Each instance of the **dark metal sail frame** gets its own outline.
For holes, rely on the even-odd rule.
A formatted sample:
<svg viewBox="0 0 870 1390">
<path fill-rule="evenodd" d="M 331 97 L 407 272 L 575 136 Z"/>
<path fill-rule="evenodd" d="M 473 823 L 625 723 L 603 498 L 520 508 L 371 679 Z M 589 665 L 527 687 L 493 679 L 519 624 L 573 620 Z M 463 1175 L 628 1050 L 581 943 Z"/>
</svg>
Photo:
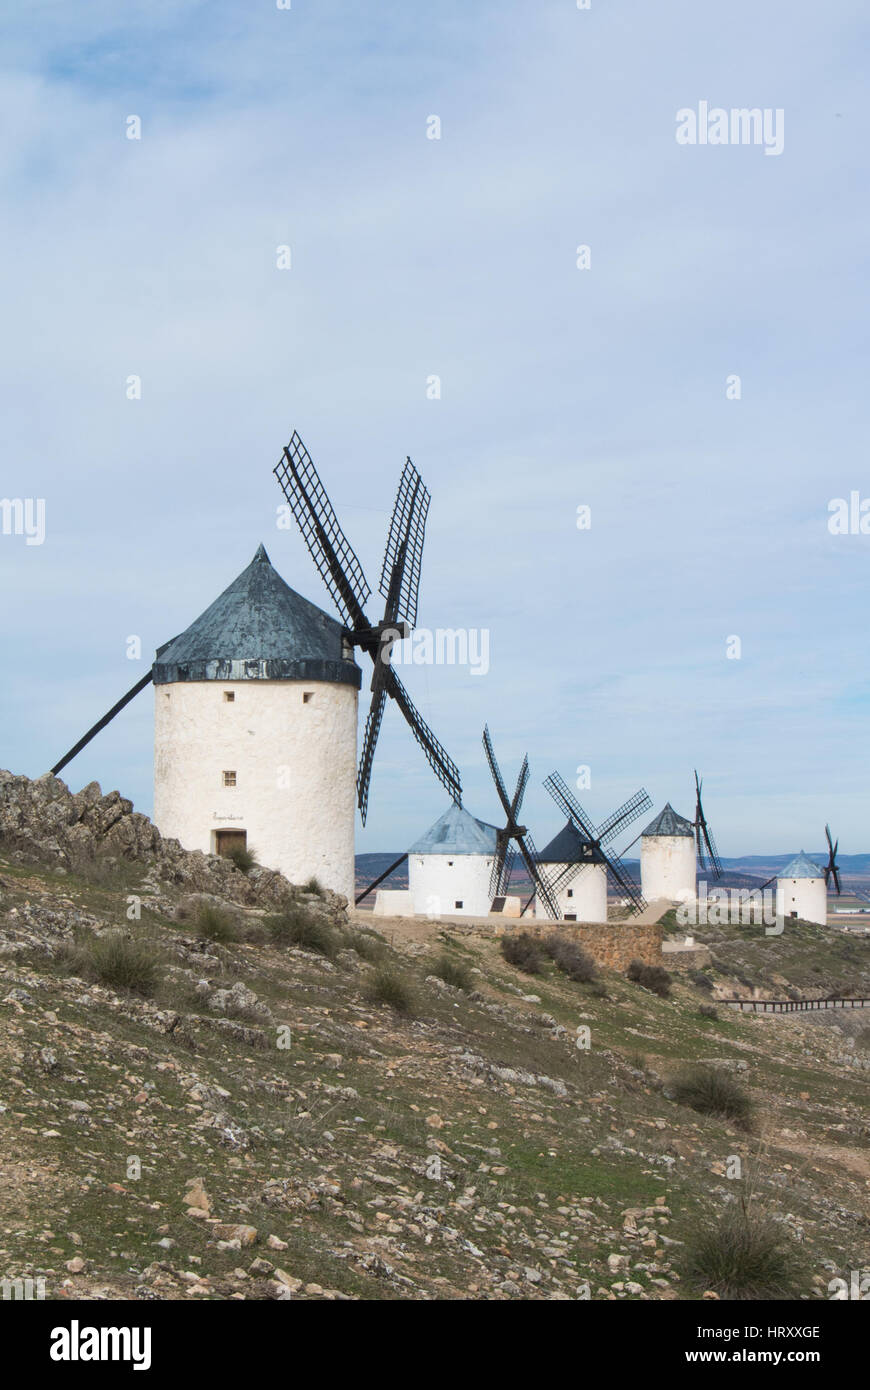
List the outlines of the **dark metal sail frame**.
<svg viewBox="0 0 870 1390">
<path fill-rule="evenodd" d="M 839 841 L 833 842 L 829 825 L 826 823 L 825 830 L 829 854 L 828 863 L 824 869 L 826 887 L 830 886 L 831 878 L 833 881 L 837 895 L 841 895 L 841 885 L 839 868 L 836 862 Z"/>
<path fill-rule="evenodd" d="M 578 832 L 582 841 L 573 860 L 568 863 L 552 882 L 552 890 L 556 896 L 584 867 L 601 862 L 628 899 L 633 911 L 641 911 L 646 905 L 642 893 L 631 877 L 627 867 L 617 855 L 603 849 L 624 829 L 652 806 L 652 800 L 643 788 L 638 791 L 596 827 L 558 772 L 554 772 L 544 780 L 544 785 L 561 811 Z"/>
<path fill-rule="evenodd" d="M 529 776 L 528 758 L 524 756 L 513 798 L 509 797 L 496 757 L 489 729 L 486 725 L 483 736 L 483 743 L 487 760 L 498 796 L 506 816 L 506 825 L 497 831 L 496 850 L 490 881 L 490 898 L 505 896 L 508 889 L 515 856 L 519 854 L 523 860 L 536 895 L 551 918 L 559 920 L 558 906 L 547 875 L 540 864 L 538 854 L 528 828 L 518 823 L 518 817 Z"/>
<path fill-rule="evenodd" d="M 702 782 L 696 769 L 694 773 L 696 789 L 696 805 L 694 825 L 698 865 L 702 873 L 707 872 L 708 864 L 716 878 L 721 878 L 723 869 L 712 833 L 705 819 L 701 800 Z"/>
<path fill-rule="evenodd" d="M 437 777 L 456 803 L 461 805 L 461 781 L 458 768 L 412 702 L 390 662 L 394 642 L 408 636 L 416 620 L 421 561 L 430 495 L 412 461 L 407 458 L 400 480 L 389 529 L 379 588 L 385 601 L 384 616 L 376 626 L 370 623 L 363 608 L 371 593 L 362 565 L 346 538 L 315 467 L 298 433 L 294 433 L 274 471 L 308 548 L 347 629 L 350 641 L 367 652 L 373 663 L 371 696 L 357 778 L 358 807 L 365 824 L 375 749 L 387 700 L 394 699 Z"/>
</svg>

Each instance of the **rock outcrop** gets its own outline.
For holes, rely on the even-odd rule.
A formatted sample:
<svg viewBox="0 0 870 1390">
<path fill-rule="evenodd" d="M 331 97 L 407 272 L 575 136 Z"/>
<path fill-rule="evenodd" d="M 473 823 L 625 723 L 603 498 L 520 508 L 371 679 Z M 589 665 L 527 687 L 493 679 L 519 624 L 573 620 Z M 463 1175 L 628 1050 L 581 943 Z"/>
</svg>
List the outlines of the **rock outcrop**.
<svg viewBox="0 0 870 1390">
<path fill-rule="evenodd" d="M 49 774 L 35 780 L 0 769 L 0 839 L 9 853 L 20 862 L 35 862 L 67 872 L 83 871 L 94 865 L 110 870 L 126 863 L 142 862 L 145 886 L 158 896 L 162 887 L 170 887 L 248 907 L 275 909 L 306 891 L 293 887 L 278 871 L 258 866 L 244 874 L 227 858 L 183 849 L 177 840 L 164 838 L 148 817 L 134 811 L 132 802 L 115 791 L 103 794 L 99 783 L 92 782 L 74 794 L 62 780 Z M 304 894 L 322 915 L 336 920 L 343 919 L 347 903 L 344 897 L 326 890 Z"/>
</svg>

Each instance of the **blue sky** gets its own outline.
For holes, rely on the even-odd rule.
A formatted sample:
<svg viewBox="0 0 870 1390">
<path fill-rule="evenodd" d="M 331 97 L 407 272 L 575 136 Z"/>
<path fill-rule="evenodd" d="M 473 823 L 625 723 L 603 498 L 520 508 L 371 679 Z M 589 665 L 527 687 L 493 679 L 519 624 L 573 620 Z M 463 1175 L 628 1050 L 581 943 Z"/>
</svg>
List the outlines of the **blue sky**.
<svg viewBox="0 0 870 1390">
<path fill-rule="evenodd" d="M 376 583 L 398 472 L 410 453 L 433 493 L 418 614 L 422 625 L 489 629 L 492 666 L 485 677 L 452 666 L 405 669 L 405 685 L 462 770 L 468 808 L 486 820 L 497 814 L 479 736 L 488 719 L 509 781 L 527 749 L 534 769 L 525 811 L 539 845 L 559 827 L 541 779 L 588 763 L 593 783 L 583 800 L 597 820 L 640 785 L 690 815 L 693 765 L 703 770 L 707 813 L 724 855 L 818 847 L 829 819 L 846 854 L 865 850 L 869 678 L 864 629 L 870 536 L 828 534 L 829 499 L 870 491 L 867 463 L 867 15 L 860 3 L 603 4 L 579 12 L 573 0 L 428 5 L 295 0 L 289 12 L 268 3 L 35 3 L 0 18 L 0 176 L 2 180 L 2 496 L 46 499 L 45 544 L 1 535 L 4 767 L 39 775 L 140 676 L 155 646 L 181 631 L 247 564 L 261 539 L 288 583 L 329 610 L 329 602 L 297 533 L 276 530 L 275 461 L 294 426 L 310 448 L 352 543 Z M 361 849 L 401 848 L 444 810 L 443 796 L 395 709 L 385 719 Z M 143 694 L 64 773 L 75 788 L 94 777 L 151 810 L 151 693 Z M 704 100 L 723 107 L 783 108 L 785 149 L 677 145 L 676 112 Z M 279 244 L 292 246 L 293 270 L 275 269 Z M 128 635 L 142 637 L 143 661 L 126 659 Z M 726 377 L 741 375 L 742 399 L 726 400 Z M 592 528 L 577 531 L 577 505 L 592 506 Z M 128 115 L 142 118 L 142 140 L 125 139 Z M 125 398 L 129 375 L 142 377 L 142 400 Z M 591 269 L 576 269 L 577 245 L 591 246 Z M 429 115 L 441 117 L 442 139 L 425 138 Z M 442 378 L 441 400 L 425 397 L 430 374 Z M 725 657 L 730 635 L 742 639 L 741 660 Z"/>
</svg>

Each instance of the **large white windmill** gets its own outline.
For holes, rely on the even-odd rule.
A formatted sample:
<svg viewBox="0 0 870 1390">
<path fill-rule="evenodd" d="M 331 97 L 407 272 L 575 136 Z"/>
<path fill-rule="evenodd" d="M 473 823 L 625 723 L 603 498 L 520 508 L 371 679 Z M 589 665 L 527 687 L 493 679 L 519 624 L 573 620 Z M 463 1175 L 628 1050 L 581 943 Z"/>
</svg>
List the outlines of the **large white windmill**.
<svg viewBox="0 0 870 1390">
<path fill-rule="evenodd" d="M 273 568 L 262 545 L 249 566 L 185 632 L 159 649 L 151 670 L 51 769 L 55 775 L 149 682 L 155 685 L 155 821 L 164 834 L 177 838 L 185 848 L 224 853 L 244 843 L 264 865 L 281 870 L 291 881 L 302 882 L 315 875 L 323 885 L 351 897 L 354 883 L 354 800 L 365 823 L 375 747 L 387 699 L 395 700 L 436 775 L 457 803 L 462 799 L 458 769 L 415 708 L 390 663 L 393 643 L 410 632 L 415 620 L 429 494 L 412 462 L 406 459 L 391 520 L 379 586 L 386 603 L 382 620 L 373 626 L 363 609 L 371 593 L 359 560 L 346 539 L 310 456 L 295 431 L 274 471 L 304 539 L 338 611 L 338 621 L 289 588 Z M 371 702 L 355 780 L 357 711 L 361 674 L 353 656 L 359 646 L 372 660 Z"/>
</svg>

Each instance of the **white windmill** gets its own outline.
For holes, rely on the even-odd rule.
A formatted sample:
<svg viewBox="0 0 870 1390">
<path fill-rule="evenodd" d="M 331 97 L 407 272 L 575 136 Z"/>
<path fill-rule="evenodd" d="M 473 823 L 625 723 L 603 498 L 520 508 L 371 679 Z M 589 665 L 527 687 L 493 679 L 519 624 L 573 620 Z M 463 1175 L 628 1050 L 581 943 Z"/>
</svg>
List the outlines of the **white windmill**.
<svg viewBox="0 0 870 1390">
<path fill-rule="evenodd" d="M 155 821 L 164 834 L 177 838 L 185 848 L 225 853 L 244 843 L 265 866 L 279 869 L 294 883 L 316 876 L 324 886 L 351 897 L 354 880 L 354 800 L 365 823 L 375 747 L 387 699 L 396 701 L 434 772 L 456 802 L 462 797 L 458 770 L 414 706 L 389 661 L 394 642 L 410 632 L 415 620 L 429 494 L 412 462 L 406 459 L 392 516 L 379 586 L 386 603 L 382 620 L 373 626 L 363 610 L 371 592 L 359 561 L 343 533 L 313 463 L 295 432 L 274 471 L 310 552 L 339 612 L 338 622 L 284 584 L 261 545 L 250 565 L 184 633 L 159 649 L 151 670 L 51 769 L 56 774 L 152 679 L 155 686 Z M 362 677 L 353 655 L 359 645 L 372 659 L 371 702 L 355 785 L 358 692 Z"/>
</svg>

